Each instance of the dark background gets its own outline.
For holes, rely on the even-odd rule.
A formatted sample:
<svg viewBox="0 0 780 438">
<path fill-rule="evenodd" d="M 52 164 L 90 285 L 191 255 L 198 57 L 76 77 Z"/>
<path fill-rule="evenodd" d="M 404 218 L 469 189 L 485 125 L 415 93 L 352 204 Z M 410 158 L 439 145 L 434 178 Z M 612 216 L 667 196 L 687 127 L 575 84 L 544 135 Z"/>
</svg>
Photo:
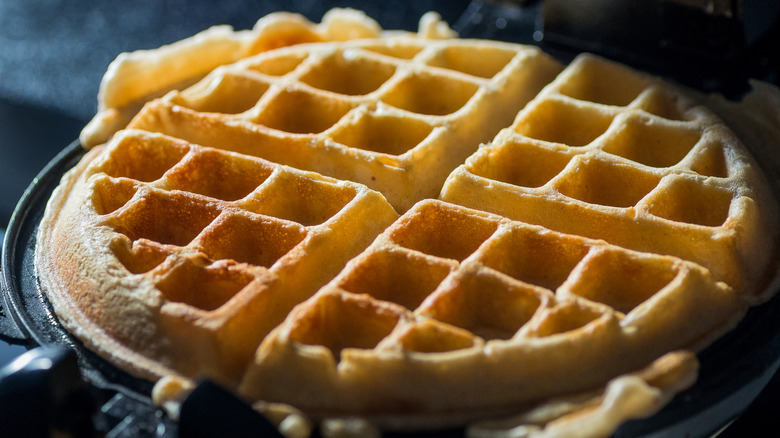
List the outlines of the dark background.
<svg viewBox="0 0 780 438">
<path fill-rule="evenodd" d="M 300 12 L 317 23 L 324 12 L 334 6 L 349 6 L 364 10 L 386 29 L 416 30 L 419 18 L 425 11 L 436 10 L 448 22 L 467 36 L 490 37 L 525 43 L 539 41 L 538 1 L 518 1 L 511 7 L 499 2 L 440 0 L 394 1 L 375 2 L 294 0 L 280 1 L 223 1 L 146 0 L 129 2 L 32 0 L 0 0 L 0 229 L 5 228 L 17 201 L 38 172 L 62 149 L 77 138 L 79 132 L 94 114 L 99 82 L 108 65 L 120 52 L 153 48 L 182 39 L 216 24 L 230 24 L 236 29 L 250 29 L 257 19 L 270 12 L 283 10 Z M 775 378 L 750 410 L 721 436 L 780 436 L 780 379 Z M 775 45 L 767 49 L 765 41 L 757 44 L 762 52 L 751 58 L 768 80 L 777 82 L 776 67 L 779 48 Z M 0 342 L 0 366 L 25 349 Z M 470 8 L 483 8 L 486 4 L 494 8 L 463 18 Z M 627 56 L 624 61 L 643 61 L 658 67 L 651 58 Z M 778 41 L 780 33 L 776 31 L 764 40 Z M 532 13 L 524 14 L 516 5 L 529 9 Z M 553 50 L 561 48 L 551 44 Z"/>
</svg>

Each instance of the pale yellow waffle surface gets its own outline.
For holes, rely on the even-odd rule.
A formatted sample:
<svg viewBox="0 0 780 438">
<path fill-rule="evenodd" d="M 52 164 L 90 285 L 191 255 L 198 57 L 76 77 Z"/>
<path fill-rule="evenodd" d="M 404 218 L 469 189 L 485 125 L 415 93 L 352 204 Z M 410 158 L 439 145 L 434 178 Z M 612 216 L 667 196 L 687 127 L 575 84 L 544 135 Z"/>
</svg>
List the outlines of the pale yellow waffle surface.
<svg viewBox="0 0 780 438">
<path fill-rule="evenodd" d="M 311 295 L 398 216 L 381 195 L 357 184 L 334 180 L 249 157 L 197 146 L 157 134 L 122 130 L 108 145 L 93 149 L 76 170 L 66 177 L 49 207 L 52 212 L 42 224 L 40 239 L 54 252 L 41 251 L 37 264 L 42 284 L 67 328 L 86 335 L 86 344 L 116 359 L 122 366 L 152 379 L 173 372 L 191 376 L 207 374 L 226 384 L 237 381 L 260 340 L 295 305 Z M 64 198 L 68 191 L 79 195 Z"/>
<path fill-rule="evenodd" d="M 227 66 L 224 59 L 211 60 L 216 68 L 196 84 L 148 101 L 141 110 L 119 98 L 138 98 L 131 79 L 109 72 L 112 98 L 84 132 L 89 141 L 105 136 L 63 180 L 49 202 L 39 231 L 35 262 L 39 280 L 61 322 L 87 346 L 134 375 L 157 381 L 153 398 L 175 416 L 175 404 L 201 376 L 215 379 L 271 417 L 288 436 L 306 436 L 317 421 L 324 435 L 364 436 L 376 427 L 398 429 L 467 426 L 473 436 L 499 436 L 507 428 L 531 436 L 608 436 L 625 420 L 651 415 L 697 378 L 696 353 L 735 325 L 750 306 L 769 298 L 777 259 L 777 205 L 767 182 L 739 139 L 712 112 L 669 83 L 586 54 L 565 67 L 535 48 L 505 43 L 447 38 L 449 28 L 427 16 L 418 34 L 388 33 L 353 11 L 317 26 L 284 16 L 257 26 L 261 49 L 230 55 L 245 58 Z M 182 47 L 161 49 L 162 65 L 196 59 L 200 43 L 189 41 Z M 202 72 L 176 70 L 176 77 L 199 78 Z M 235 33 L 226 40 L 252 45 Z"/>
</svg>

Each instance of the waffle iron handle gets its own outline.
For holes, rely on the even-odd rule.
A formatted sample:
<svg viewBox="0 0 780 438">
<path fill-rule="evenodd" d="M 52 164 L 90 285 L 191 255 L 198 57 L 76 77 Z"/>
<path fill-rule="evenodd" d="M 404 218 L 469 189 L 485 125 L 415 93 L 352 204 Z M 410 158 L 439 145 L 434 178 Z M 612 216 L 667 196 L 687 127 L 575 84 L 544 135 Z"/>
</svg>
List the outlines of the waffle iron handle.
<svg viewBox="0 0 780 438">
<path fill-rule="evenodd" d="M 269 420 L 243 401 L 220 386 L 208 380 L 202 380 L 181 405 L 179 424 L 179 438 L 213 438 L 227 436 L 234 438 L 252 438 L 256 437 L 277 438 L 284 437 Z"/>
<path fill-rule="evenodd" d="M 19 327 L 13 317 L 8 311 L 7 292 L 4 288 L 4 283 L 0 282 L 0 292 L 2 292 L 0 299 L 0 341 L 4 341 L 11 344 L 25 345 L 29 344 L 29 339 Z M 0 242 L 4 242 L 6 231 L 4 228 L 0 228 Z"/>
<path fill-rule="evenodd" d="M 88 387 L 81 378 L 75 354 L 70 349 L 55 347 L 39 347 L 23 354 L 0 370 L 0 434 L 7 436 L 33 438 L 45 438 L 53 436 L 92 438 L 98 436 L 92 424 L 92 415 L 96 407 L 91 399 Z"/>
</svg>

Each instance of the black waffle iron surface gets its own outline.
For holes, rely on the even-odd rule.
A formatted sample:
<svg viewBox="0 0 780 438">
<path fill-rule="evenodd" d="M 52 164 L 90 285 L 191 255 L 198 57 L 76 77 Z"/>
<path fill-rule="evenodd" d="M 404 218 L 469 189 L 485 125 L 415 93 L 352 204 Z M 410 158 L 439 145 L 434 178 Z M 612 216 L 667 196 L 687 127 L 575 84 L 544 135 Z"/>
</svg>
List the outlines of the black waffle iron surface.
<svg viewBox="0 0 780 438">
<path fill-rule="evenodd" d="M 0 371 L 0 400 L 17 400 L 21 414 L 27 403 L 42 412 L 42 431 L 61 430 L 73 436 L 142 437 L 165 437 L 270 436 L 276 432 L 266 420 L 210 382 L 202 382 L 183 405 L 179 421 L 173 421 L 152 404 L 150 396 L 152 383 L 129 375 L 87 349 L 59 324 L 46 297 L 39 287 L 33 262 L 38 227 L 50 196 L 62 176 L 80 160 L 85 151 L 77 141 L 62 150 L 31 183 L 20 200 L 8 225 L 3 241 L 0 313 L 0 339 L 31 347 L 40 346 Z M 700 353 L 701 370 L 697 383 L 652 417 L 626 423 L 615 433 L 614 438 L 655 437 L 711 437 L 728 425 L 743 412 L 767 384 L 780 366 L 780 294 L 769 302 L 751 310 L 737 328 Z M 472 1 L 454 27 L 464 36 L 499 39 L 524 43 L 542 43 L 538 31 L 542 15 L 537 2 L 530 2 L 531 7 Z M 13 410 L 0 413 L 0 436 L 26 436 L 13 430 Z M 564 60 L 573 53 L 572 48 L 545 47 Z M 464 430 L 436 431 L 435 436 L 463 436 Z M 43 436 L 29 433 L 29 420 L 20 423 L 27 436 Z M 27 401 L 15 398 L 21 392 L 36 395 Z"/>
</svg>

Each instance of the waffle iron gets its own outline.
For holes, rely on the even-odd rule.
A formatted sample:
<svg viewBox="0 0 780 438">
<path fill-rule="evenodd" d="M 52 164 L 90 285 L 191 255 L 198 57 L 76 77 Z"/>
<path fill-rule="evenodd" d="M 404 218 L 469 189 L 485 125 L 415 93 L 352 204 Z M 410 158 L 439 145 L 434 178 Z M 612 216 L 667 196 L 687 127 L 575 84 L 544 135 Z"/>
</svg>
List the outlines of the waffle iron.
<svg viewBox="0 0 780 438">
<path fill-rule="evenodd" d="M 0 371 L 0 402 L 5 396 L 19 401 L 18 408 L 36 409 L 41 419 L 38 429 L 65 431 L 73 436 L 138 437 L 160 437 L 272 436 L 279 433 L 265 419 L 225 391 L 208 381 L 201 382 L 182 406 L 181 418 L 174 422 L 150 402 L 152 383 L 130 375 L 93 353 L 61 326 L 37 282 L 33 263 L 37 230 L 49 197 L 63 175 L 80 160 L 85 151 L 77 141 L 68 146 L 47 165 L 28 187 L 16 208 L 4 236 L 2 258 L 0 316 L 0 339 L 33 349 Z M 650 418 L 627 422 L 616 431 L 614 438 L 660 437 L 664 436 L 713 437 L 742 413 L 768 383 L 780 366 L 780 298 L 779 294 L 769 302 L 751 310 L 736 328 L 699 354 L 701 365 L 699 379 L 693 387 L 680 394 L 662 410 Z M 521 8 L 514 4 L 473 1 L 454 27 L 464 36 L 500 39 L 543 45 L 538 32 L 523 32 L 520 37 L 516 29 L 539 28 L 543 15 L 537 8 Z M 22 430 L 29 431 L 29 421 L 24 415 L 18 431 L 14 429 L 14 409 L 0 413 L 1 432 L 23 437 Z M 545 49 L 565 60 L 574 52 L 553 41 Z M 464 430 L 445 430 L 424 436 L 456 437 L 464 434 Z M 552 34 L 567 27 L 547 19 Z M 29 400 L 17 398 L 24 393 L 37 395 Z M 483 26 L 486 20 L 495 26 Z"/>
</svg>

